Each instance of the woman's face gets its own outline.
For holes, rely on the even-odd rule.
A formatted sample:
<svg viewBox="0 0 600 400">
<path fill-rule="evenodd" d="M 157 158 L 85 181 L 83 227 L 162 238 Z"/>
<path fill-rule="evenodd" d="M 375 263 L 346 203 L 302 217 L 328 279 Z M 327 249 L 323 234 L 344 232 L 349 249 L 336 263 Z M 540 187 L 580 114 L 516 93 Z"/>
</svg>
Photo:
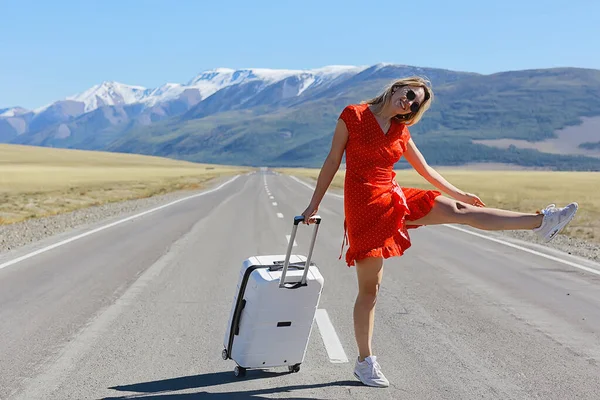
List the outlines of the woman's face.
<svg viewBox="0 0 600 400">
<path fill-rule="evenodd" d="M 397 114 L 403 115 L 416 112 L 425 99 L 425 89 L 419 86 L 400 86 L 394 88 L 390 103 L 394 112 Z"/>
</svg>

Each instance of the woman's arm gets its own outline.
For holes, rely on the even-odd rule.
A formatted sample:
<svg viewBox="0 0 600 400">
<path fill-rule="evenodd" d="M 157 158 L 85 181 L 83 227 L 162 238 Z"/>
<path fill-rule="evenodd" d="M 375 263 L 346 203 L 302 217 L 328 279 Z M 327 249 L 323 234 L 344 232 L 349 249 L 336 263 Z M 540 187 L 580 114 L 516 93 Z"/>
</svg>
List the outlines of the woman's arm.
<svg viewBox="0 0 600 400">
<path fill-rule="evenodd" d="M 435 169 L 428 165 L 424 157 L 417 147 L 412 138 L 411 138 L 408 143 L 406 152 L 403 154 L 407 160 L 420 175 L 439 190 L 460 201 L 463 201 L 473 205 L 484 206 L 484 203 L 476 196 L 470 193 L 465 192 L 455 187 L 439 174 Z"/>
<path fill-rule="evenodd" d="M 348 137 L 348 130 L 343 120 L 339 119 L 338 120 L 333 137 L 330 151 L 324 162 L 319 174 L 314 192 L 309 205 L 309 208 L 307 208 L 308 214 L 314 214 L 320 203 L 339 168 L 345 149 Z M 309 217 L 308 215 L 304 217 Z"/>
</svg>

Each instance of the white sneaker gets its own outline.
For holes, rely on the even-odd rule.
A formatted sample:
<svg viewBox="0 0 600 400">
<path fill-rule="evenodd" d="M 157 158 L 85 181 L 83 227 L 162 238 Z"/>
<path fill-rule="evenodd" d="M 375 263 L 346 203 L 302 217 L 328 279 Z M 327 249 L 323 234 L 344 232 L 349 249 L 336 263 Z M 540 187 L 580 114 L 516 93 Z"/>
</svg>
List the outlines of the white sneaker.
<svg viewBox="0 0 600 400">
<path fill-rule="evenodd" d="M 533 229 L 533 231 L 539 235 L 542 240 L 548 242 L 554 238 L 574 217 L 578 209 L 578 204 L 574 202 L 562 208 L 558 208 L 553 204 L 551 204 L 539 212 L 545 216 L 540 227 Z"/>
<path fill-rule="evenodd" d="M 354 375 L 364 384 L 369 386 L 380 387 L 389 387 L 389 382 L 386 378 L 381 371 L 380 366 L 376 360 L 376 356 L 370 356 L 360 363 L 358 357 L 355 365 Z"/>
</svg>

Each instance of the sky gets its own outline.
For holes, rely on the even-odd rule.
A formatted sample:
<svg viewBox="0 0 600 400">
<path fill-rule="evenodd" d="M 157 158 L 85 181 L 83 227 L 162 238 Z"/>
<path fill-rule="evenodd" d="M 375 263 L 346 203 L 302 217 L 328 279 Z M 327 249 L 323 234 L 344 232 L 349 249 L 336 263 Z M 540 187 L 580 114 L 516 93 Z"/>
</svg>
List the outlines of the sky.
<svg viewBox="0 0 600 400">
<path fill-rule="evenodd" d="M 600 69 L 600 0 L 501 0 L 443 0 L 399 1 L 377 0 L 302 0 L 244 0 L 102 0 L 0 0 L 0 108 L 19 106 L 32 109 L 83 91 L 103 81 L 114 81 L 153 88 L 168 82 L 186 83 L 200 72 L 218 67 L 308 69 L 332 65 L 371 65 L 383 62 L 475 72 L 486 74 L 504 71 L 536 68 L 573 67 Z"/>
</svg>

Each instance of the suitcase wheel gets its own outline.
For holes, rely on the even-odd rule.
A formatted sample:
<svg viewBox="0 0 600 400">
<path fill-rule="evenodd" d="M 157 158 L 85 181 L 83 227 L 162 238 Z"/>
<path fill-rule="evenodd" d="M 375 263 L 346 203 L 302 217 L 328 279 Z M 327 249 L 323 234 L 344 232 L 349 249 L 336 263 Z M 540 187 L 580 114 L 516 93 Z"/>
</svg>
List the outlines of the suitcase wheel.
<svg viewBox="0 0 600 400">
<path fill-rule="evenodd" d="M 223 349 L 222 354 L 222 358 L 225 360 L 229 359 L 228 358 L 227 350 L 225 349 Z"/>
<path fill-rule="evenodd" d="M 300 364 L 296 364 L 292 366 L 288 366 L 289 372 L 292 373 L 296 373 L 300 371 Z"/>
<path fill-rule="evenodd" d="M 234 370 L 234 373 L 236 377 L 245 376 L 246 374 L 246 368 L 240 367 L 241 366 L 236 366 Z"/>
</svg>

